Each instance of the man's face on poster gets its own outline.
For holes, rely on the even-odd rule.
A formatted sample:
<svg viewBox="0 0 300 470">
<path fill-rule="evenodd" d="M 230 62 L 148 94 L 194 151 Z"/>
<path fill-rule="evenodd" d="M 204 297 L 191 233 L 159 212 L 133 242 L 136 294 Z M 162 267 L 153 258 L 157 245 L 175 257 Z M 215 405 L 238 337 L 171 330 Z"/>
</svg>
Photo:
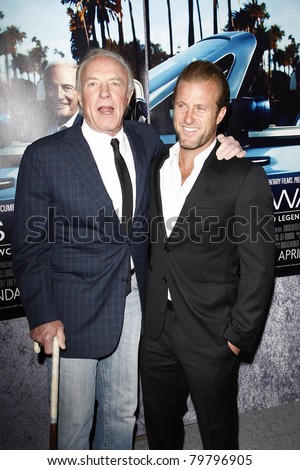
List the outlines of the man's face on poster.
<svg viewBox="0 0 300 470">
<path fill-rule="evenodd" d="M 76 88 L 76 69 L 70 66 L 62 64 L 57 65 L 53 65 L 47 72 L 45 79 L 46 105 L 51 114 L 56 117 L 58 125 L 61 125 L 68 121 L 78 110 L 78 100 Z"/>
</svg>

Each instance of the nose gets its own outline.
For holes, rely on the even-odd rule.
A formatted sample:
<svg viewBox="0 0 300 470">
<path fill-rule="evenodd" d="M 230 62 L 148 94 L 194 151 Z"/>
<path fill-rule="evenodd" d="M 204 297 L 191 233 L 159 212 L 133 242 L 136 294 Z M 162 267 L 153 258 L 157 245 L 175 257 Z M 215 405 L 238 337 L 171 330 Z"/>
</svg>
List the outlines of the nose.
<svg viewBox="0 0 300 470">
<path fill-rule="evenodd" d="M 102 98 L 106 98 L 110 96 L 109 85 L 106 83 L 102 83 L 99 88 L 99 94 Z"/>
<path fill-rule="evenodd" d="M 64 87 L 58 86 L 57 89 L 57 97 L 60 101 L 61 100 L 65 98 L 65 94 L 63 88 Z"/>
<path fill-rule="evenodd" d="M 193 113 L 193 108 L 188 107 L 185 113 L 184 119 L 187 124 L 189 124 L 193 122 L 195 118 L 194 111 Z"/>
</svg>

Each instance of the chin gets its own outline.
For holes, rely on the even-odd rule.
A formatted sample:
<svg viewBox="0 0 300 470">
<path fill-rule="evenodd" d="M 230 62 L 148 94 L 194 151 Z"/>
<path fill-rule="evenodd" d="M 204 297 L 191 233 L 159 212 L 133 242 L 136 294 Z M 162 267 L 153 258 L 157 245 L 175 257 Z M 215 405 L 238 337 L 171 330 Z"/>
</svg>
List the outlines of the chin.
<svg viewBox="0 0 300 470">
<path fill-rule="evenodd" d="M 183 149 L 188 150 L 195 150 L 201 147 L 201 143 L 197 142 L 191 142 L 184 140 L 180 140 L 180 145 Z"/>
</svg>

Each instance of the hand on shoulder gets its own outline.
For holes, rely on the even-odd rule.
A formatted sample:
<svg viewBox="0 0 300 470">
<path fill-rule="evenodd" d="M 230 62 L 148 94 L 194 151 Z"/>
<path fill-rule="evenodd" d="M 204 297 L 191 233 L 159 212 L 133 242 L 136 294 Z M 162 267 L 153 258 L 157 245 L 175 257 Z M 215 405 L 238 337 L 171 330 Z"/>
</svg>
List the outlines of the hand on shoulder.
<svg viewBox="0 0 300 470">
<path fill-rule="evenodd" d="M 220 143 L 221 144 L 217 150 L 216 155 L 219 161 L 223 159 L 227 160 L 236 156 L 236 157 L 241 158 L 245 157 L 246 153 L 242 148 L 237 140 L 234 139 L 234 137 L 230 136 L 225 137 L 223 134 L 219 134 L 218 136 L 217 134 L 217 139 Z"/>
</svg>

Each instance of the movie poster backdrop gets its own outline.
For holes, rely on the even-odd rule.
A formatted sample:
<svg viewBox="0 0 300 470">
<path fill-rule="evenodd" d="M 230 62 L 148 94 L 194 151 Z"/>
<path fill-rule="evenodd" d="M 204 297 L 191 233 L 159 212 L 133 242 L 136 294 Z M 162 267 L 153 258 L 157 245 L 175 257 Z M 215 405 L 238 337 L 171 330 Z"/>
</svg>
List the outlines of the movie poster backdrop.
<svg viewBox="0 0 300 470">
<path fill-rule="evenodd" d="M 13 68 L 12 56 L 8 55 L 7 72 L 2 62 L 0 85 L 1 98 L 0 107 L 0 320 L 24 316 L 19 290 L 12 269 L 10 242 L 14 209 L 14 199 L 18 169 L 24 150 L 29 143 L 46 134 L 45 100 L 41 91 L 43 84 L 43 67 L 36 73 L 23 73 Z M 110 2 L 112 9 L 105 18 L 108 20 L 102 33 L 105 37 L 105 46 L 123 54 L 131 64 L 136 78 L 136 102 L 129 118 L 151 122 L 156 128 L 167 145 L 172 145 L 176 140 L 172 122 L 172 92 L 176 77 L 183 68 L 191 46 L 174 50 L 169 46 L 167 51 L 160 45 L 152 31 L 157 30 L 161 18 L 151 10 L 151 2 L 138 2 L 133 0 L 123 3 L 119 12 L 120 2 Z M 276 232 L 276 276 L 283 276 L 300 274 L 300 180 L 299 165 L 300 128 L 290 121 L 288 136 L 279 131 L 279 137 L 268 140 L 261 134 L 262 143 L 257 137 L 252 141 L 257 143 L 251 147 L 251 135 L 246 147 L 248 157 L 266 157 L 265 169 L 274 195 L 274 204 Z M 173 31 L 173 36 L 190 33 L 187 12 L 183 12 L 181 25 L 182 31 Z M 39 0 L 34 0 L 36 4 L 36 16 L 40 15 L 39 21 L 45 21 L 45 12 L 39 8 Z M 57 1 L 57 15 L 66 15 L 66 6 Z M 78 49 L 84 49 L 86 33 L 79 37 Z M 239 75 L 244 76 L 253 65 L 248 61 Z M 171 38 L 170 30 L 162 28 L 160 34 L 164 33 L 168 42 Z M 72 43 L 64 42 L 66 53 L 70 56 Z M 244 49 L 227 51 L 232 55 L 244 54 Z M 286 77 L 284 91 L 289 91 L 288 78 Z M 35 36 L 35 31 L 25 31 L 29 37 Z M 231 75 L 232 80 L 237 71 L 232 66 Z M 51 60 L 46 53 L 44 65 Z M 18 10 L 16 10 L 15 24 L 19 23 L 18 18 Z M 79 20 L 74 9 L 73 21 Z M 99 47 L 103 47 L 103 37 L 98 42 Z M 161 73 L 157 74 L 162 63 L 164 66 Z M 274 129 L 279 121 L 270 123 Z M 73 60 L 79 63 L 79 58 L 72 56 Z M 205 59 L 202 53 L 196 59 Z M 175 67 L 176 73 L 171 74 Z M 285 160 L 281 160 L 284 153 Z"/>
<path fill-rule="evenodd" d="M 127 118 L 145 121 L 147 116 L 147 110 L 145 98 L 146 79 L 143 2 L 134 0 L 127 2 L 111 1 L 102 3 L 100 15 L 96 15 L 94 24 L 95 28 L 89 28 L 90 15 L 82 9 L 90 2 L 79 2 L 78 8 L 74 6 L 75 2 L 55 0 L 42 7 L 39 0 L 32 0 L 29 5 L 19 0 L 14 0 L 9 7 L 4 5 L 0 8 L 3 14 L 2 25 L 0 32 L 1 50 L 7 49 L 7 53 L 0 56 L 0 224 L 0 321 L 25 316 L 20 297 L 20 293 L 13 273 L 10 243 L 14 210 L 14 201 L 19 164 L 26 147 L 33 141 L 50 133 L 48 120 L 49 116 L 46 106 L 43 76 L 46 65 L 54 61 L 67 60 L 78 64 L 89 47 L 102 47 L 122 54 L 129 62 L 134 72 L 136 105 L 132 100 Z M 20 49 L 22 44 L 16 41 L 13 32 L 17 29 L 27 40 L 28 50 Z M 6 22 L 6 8 L 13 9 L 13 25 Z M 43 29 L 48 32 L 48 43 L 40 41 L 39 33 Z M 23 18 L 34 17 L 36 22 L 28 21 L 24 23 Z M 59 33 L 62 29 L 62 21 L 65 26 L 64 35 Z M 56 22 L 55 29 L 50 21 Z M 29 31 L 25 25 L 31 25 Z M 15 57 L 10 53 L 15 51 Z M 100 17 L 102 22 L 97 22 Z"/>
</svg>

